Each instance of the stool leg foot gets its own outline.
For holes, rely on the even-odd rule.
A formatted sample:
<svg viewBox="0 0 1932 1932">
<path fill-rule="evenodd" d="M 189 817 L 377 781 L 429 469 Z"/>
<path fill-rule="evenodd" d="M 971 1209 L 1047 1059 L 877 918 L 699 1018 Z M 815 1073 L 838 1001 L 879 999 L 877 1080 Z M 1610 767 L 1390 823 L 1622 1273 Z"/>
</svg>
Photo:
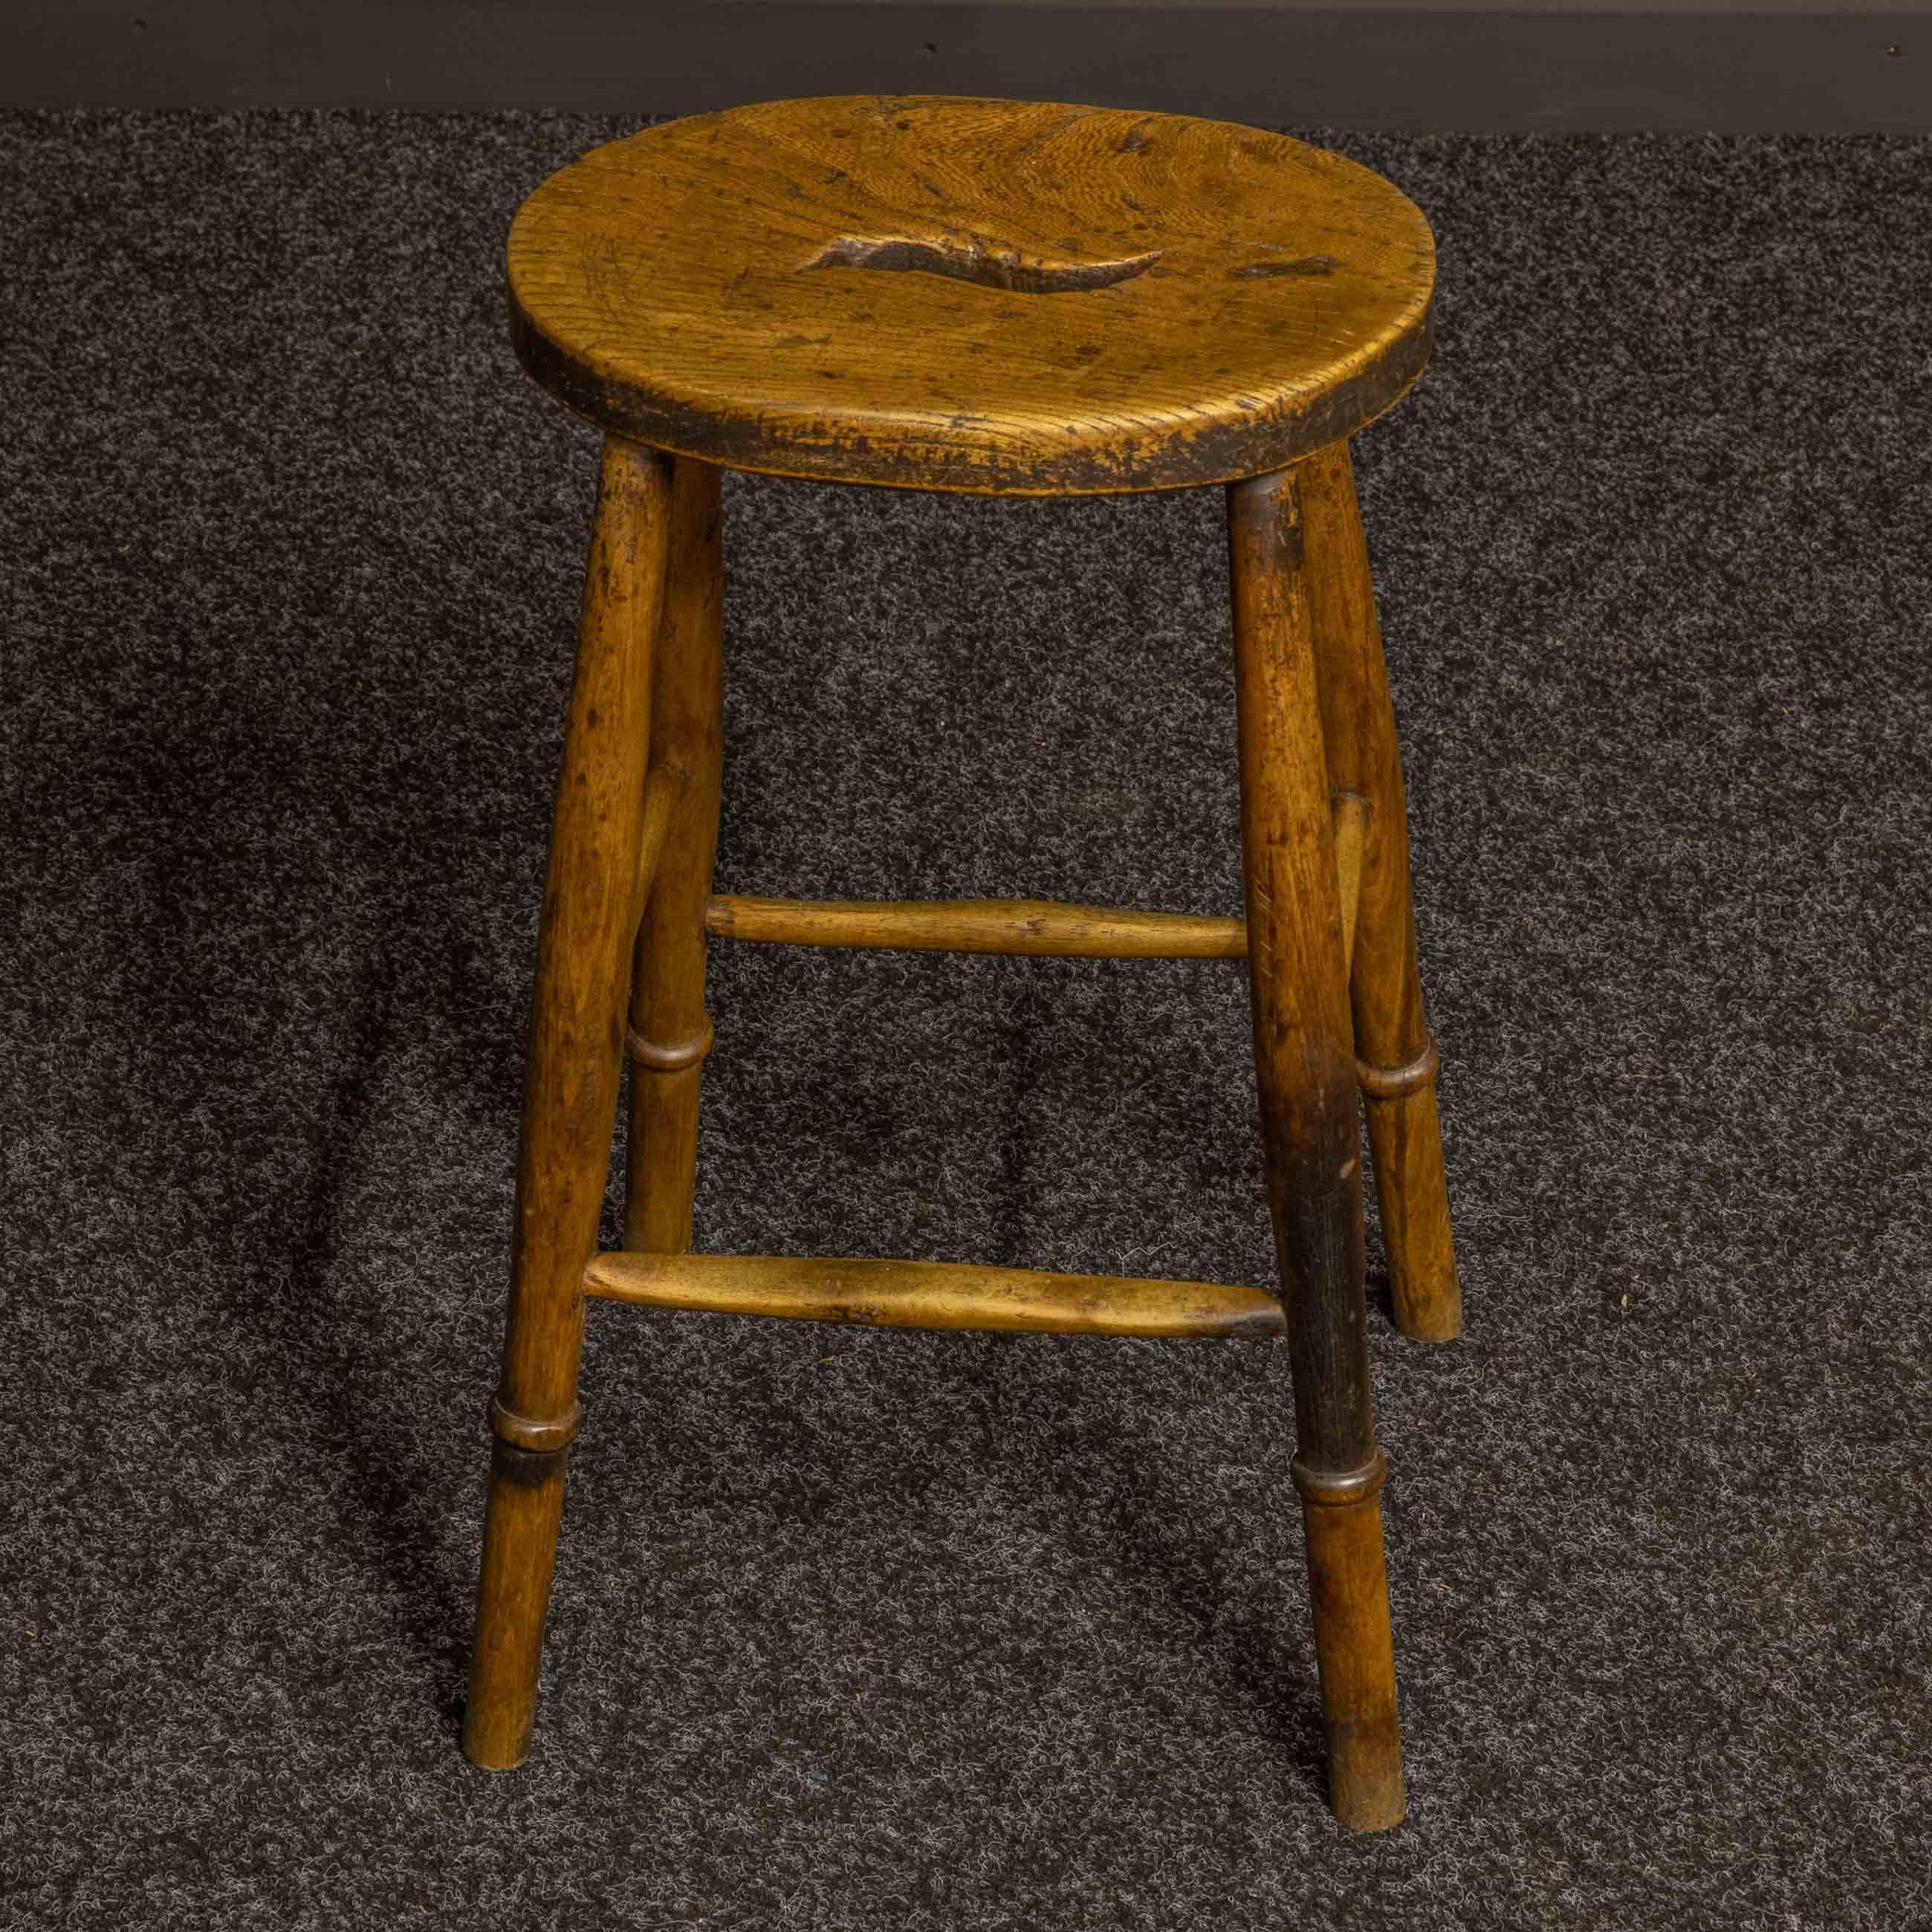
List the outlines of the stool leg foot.
<svg viewBox="0 0 1932 1932">
<path fill-rule="evenodd" d="M 1272 1212 L 1287 1325 L 1297 1423 L 1296 1478 L 1303 1495 L 1324 1711 L 1330 1744 L 1331 1803 L 1341 1822 L 1358 1829 L 1392 1826 L 1402 1814 L 1402 1780 L 1379 1511 L 1373 1495 L 1382 1479 L 1370 1402 L 1362 1248 L 1356 1072 L 1342 938 L 1341 910 L 1310 630 L 1298 478 L 1292 470 L 1235 485 L 1228 492 L 1244 866 L 1256 1071 Z"/>
<path fill-rule="evenodd" d="M 653 764 L 676 769 L 682 785 L 637 937 L 631 994 L 632 1058 L 625 1246 L 634 1251 L 680 1253 L 691 1248 L 701 1060 L 710 1038 L 705 1001 L 706 945 L 704 922 L 718 833 L 722 761 L 722 508 L 719 470 L 710 464 L 680 458 L 673 466 L 670 570 L 660 632 L 650 730 Z"/>
<path fill-rule="evenodd" d="M 1303 1484 L 1303 1513 L 1316 1647 L 1329 1759 L 1332 1806 L 1339 1820 L 1354 1830 L 1386 1829 L 1402 1820 L 1406 1802 L 1379 1496 L 1381 1464 L 1378 1460 L 1369 1494 L 1340 1502 L 1326 1498 L 1312 1482 Z"/>
<path fill-rule="evenodd" d="M 509 1309 L 498 1396 L 464 1748 L 478 1765 L 503 1769 L 520 1762 L 528 1748 L 562 1497 L 565 1455 L 578 1422 L 576 1388 L 584 1326 L 583 1274 L 596 1248 L 620 1078 L 626 964 L 641 908 L 638 881 L 653 638 L 664 591 L 668 529 L 668 463 L 654 452 L 612 437 L 606 440 L 550 844 L 541 928 L 514 1222 Z"/>
<path fill-rule="evenodd" d="M 1462 1330 L 1462 1300 L 1451 1231 L 1435 1086 L 1436 1056 L 1424 1007 L 1413 916 L 1402 772 L 1366 546 L 1347 444 L 1338 442 L 1300 465 L 1308 588 L 1327 762 L 1331 788 L 1368 800 L 1351 987 L 1355 1041 L 1397 1327 L 1415 1340 L 1448 1341 Z"/>
<path fill-rule="evenodd" d="M 527 1754 L 533 1724 L 541 1654 L 563 1498 L 566 1453 L 532 1454 L 499 1441 L 494 1445 L 464 1748 L 471 1761 L 483 1768 L 506 1771 L 520 1764 Z"/>
</svg>

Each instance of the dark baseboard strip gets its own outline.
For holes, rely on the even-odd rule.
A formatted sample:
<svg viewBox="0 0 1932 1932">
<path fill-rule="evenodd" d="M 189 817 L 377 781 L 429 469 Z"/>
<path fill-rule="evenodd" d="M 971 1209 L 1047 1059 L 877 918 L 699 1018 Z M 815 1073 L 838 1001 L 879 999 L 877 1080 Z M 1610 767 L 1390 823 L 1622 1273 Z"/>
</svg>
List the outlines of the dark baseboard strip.
<svg viewBox="0 0 1932 1932">
<path fill-rule="evenodd" d="M 554 109 L 630 114 L 697 111 L 757 98 L 871 91 L 1007 94 L 1187 111 L 1274 124 L 1438 131 L 1932 131 L 1932 7 L 1908 14 L 1390 12 L 1251 7 L 880 4 L 880 0 L 331 0 L 331 4 L 220 4 L 218 0 L 15 0 L 0 19 L 0 107 Z"/>
</svg>

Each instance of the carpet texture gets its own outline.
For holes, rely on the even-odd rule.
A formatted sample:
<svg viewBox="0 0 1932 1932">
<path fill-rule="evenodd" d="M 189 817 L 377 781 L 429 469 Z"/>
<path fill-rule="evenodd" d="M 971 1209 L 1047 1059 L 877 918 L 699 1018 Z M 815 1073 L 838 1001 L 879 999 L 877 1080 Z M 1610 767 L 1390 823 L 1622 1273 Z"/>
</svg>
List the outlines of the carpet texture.
<svg viewBox="0 0 1932 1932">
<path fill-rule="evenodd" d="M 1398 1832 L 1351 1838 L 1324 1803 L 1282 1347 L 926 1336 L 592 1310 L 538 1733 L 521 1772 L 470 1769 L 457 1746 L 486 1460 L 523 1036 L 595 441 L 520 376 L 507 346 L 501 237 L 520 196 L 618 124 L 562 118 L 13 118 L 0 123 L 5 372 L 0 1919 L 16 1927 L 1888 1928 L 1932 1922 L 1932 143 L 1776 140 L 1334 138 L 1426 211 L 1442 244 L 1435 366 L 1358 452 L 1411 788 L 1418 911 L 1468 1305 L 1448 1348 L 1372 1328 L 1412 1812 Z M 732 478 L 724 890 L 902 896 L 1030 893 L 1226 913 L 1239 903 L 1228 619 L 1219 496 L 1000 506 Z M 719 1250 L 896 1254 L 1271 1282 L 1240 969 L 716 949 L 700 1242 Z"/>
</svg>

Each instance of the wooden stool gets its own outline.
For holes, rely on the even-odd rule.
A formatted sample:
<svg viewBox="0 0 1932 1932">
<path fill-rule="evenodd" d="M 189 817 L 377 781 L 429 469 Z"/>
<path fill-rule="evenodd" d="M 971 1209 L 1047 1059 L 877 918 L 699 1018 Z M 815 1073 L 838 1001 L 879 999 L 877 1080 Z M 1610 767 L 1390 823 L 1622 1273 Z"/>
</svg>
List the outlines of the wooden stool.
<svg viewBox="0 0 1932 1932">
<path fill-rule="evenodd" d="M 1358 1828 L 1394 1825 L 1405 1804 L 1366 1348 L 1357 1089 L 1364 1094 L 1398 1326 L 1426 1340 L 1454 1337 L 1461 1316 L 1412 913 L 1402 779 L 1346 439 L 1400 398 L 1423 368 L 1430 336 L 1434 250 L 1421 214 L 1374 173 L 1288 138 L 1194 118 L 1002 100 L 847 98 L 778 103 L 680 121 L 599 148 L 541 185 L 517 216 L 507 250 L 516 349 L 536 380 L 604 432 L 601 479 L 543 905 L 502 1362 L 464 1747 L 480 1766 L 512 1767 L 528 1749 L 576 1396 L 586 1300 L 888 1325 L 1144 1336 L 1287 1336 L 1316 1643 L 1336 1814 Z M 1242 799 L 1246 920 L 1016 901 L 866 904 L 712 896 L 720 793 L 720 469 L 983 494 L 1085 494 L 1227 484 Z M 704 994 L 707 934 L 741 940 L 1042 955 L 1247 957 L 1263 1132 L 1282 1291 L 890 1261 L 691 1254 L 700 1064 L 712 1041 Z M 632 1066 L 626 1249 L 596 1251 L 622 1060 Z"/>
</svg>

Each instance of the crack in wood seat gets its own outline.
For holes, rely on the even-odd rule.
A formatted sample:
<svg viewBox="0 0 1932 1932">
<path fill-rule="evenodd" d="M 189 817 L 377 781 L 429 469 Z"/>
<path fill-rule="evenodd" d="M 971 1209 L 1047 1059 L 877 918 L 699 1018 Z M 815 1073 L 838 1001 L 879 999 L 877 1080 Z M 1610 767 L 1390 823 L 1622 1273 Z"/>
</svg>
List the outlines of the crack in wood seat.
<svg viewBox="0 0 1932 1932">
<path fill-rule="evenodd" d="M 598 426 L 662 448 L 734 467 L 830 480 L 1004 494 L 1090 494 L 1226 481 L 1274 470 L 1352 434 L 1402 394 L 1427 356 L 1434 259 L 1431 231 L 1413 203 L 1368 169 L 1282 136 L 1189 117 L 995 100 L 856 98 L 772 103 L 676 121 L 598 148 L 540 186 L 515 218 L 507 250 L 515 345 L 532 375 Z"/>
</svg>

